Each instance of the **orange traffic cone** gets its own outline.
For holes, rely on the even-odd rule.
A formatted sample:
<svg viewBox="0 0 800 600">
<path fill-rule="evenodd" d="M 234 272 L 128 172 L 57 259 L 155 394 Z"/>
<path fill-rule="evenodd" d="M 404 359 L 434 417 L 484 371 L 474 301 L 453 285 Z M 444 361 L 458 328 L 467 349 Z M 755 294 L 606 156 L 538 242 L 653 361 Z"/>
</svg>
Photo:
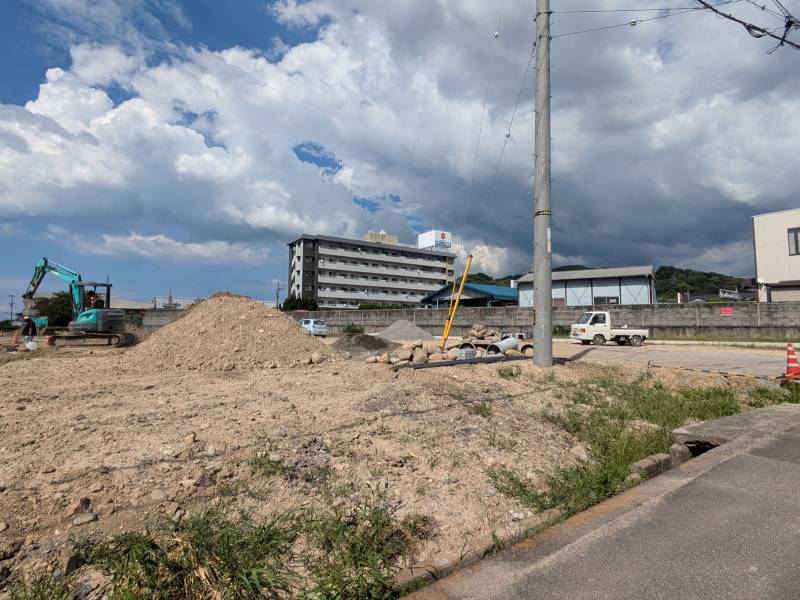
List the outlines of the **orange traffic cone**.
<svg viewBox="0 0 800 600">
<path fill-rule="evenodd" d="M 788 379 L 800 379 L 800 365 L 798 362 L 792 343 L 787 343 L 787 360 L 786 373 L 785 377 Z"/>
</svg>

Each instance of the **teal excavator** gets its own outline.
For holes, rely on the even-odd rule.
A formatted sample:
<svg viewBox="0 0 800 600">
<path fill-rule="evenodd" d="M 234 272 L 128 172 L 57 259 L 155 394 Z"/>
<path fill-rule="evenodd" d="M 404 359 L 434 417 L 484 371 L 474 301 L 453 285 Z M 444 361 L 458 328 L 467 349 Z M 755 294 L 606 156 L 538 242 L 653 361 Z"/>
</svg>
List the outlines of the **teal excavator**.
<svg viewBox="0 0 800 600">
<path fill-rule="evenodd" d="M 62 332 L 54 335 L 55 340 L 65 344 L 98 340 L 105 340 L 109 346 L 128 346 L 136 340 L 131 333 L 125 331 L 124 311 L 111 309 L 111 283 L 83 281 L 80 274 L 45 257 L 37 262 L 33 276 L 23 297 L 24 314 L 33 318 L 38 325 L 48 324 L 36 315 L 34 296 L 45 276 L 50 273 L 68 283 L 71 298 L 72 318 L 68 326 L 68 332 Z M 93 295 L 102 300 L 91 307 L 87 298 Z"/>
</svg>

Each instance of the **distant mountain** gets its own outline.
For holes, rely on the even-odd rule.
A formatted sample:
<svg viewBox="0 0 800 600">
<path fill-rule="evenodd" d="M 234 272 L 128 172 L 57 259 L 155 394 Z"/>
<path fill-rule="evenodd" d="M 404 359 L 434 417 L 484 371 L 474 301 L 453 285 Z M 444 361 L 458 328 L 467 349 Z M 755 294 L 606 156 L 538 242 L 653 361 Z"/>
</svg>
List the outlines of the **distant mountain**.
<svg viewBox="0 0 800 600">
<path fill-rule="evenodd" d="M 495 278 L 482 272 L 472 273 L 467 277 L 467 282 L 472 283 L 501 286 L 510 287 L 510 281 L 518 279 L 523 276 L 522 274 L 512 275 L 508 275 L 499 278 Z M 459 277 L 458 281 L 460 281 Z"/>
<path fill-rule="evenodd" d="M 689 269 L 682 269 L 671 266 L 661 266 L 655 272 L 657 298 L 671 300 L 676 298 L 678 292 L 688 292 L 692 295 L 717 296 L 719 289 L 736 290 L 741 284 L 741 278 L 713 272 L 707 272 Z"/>
</svg>

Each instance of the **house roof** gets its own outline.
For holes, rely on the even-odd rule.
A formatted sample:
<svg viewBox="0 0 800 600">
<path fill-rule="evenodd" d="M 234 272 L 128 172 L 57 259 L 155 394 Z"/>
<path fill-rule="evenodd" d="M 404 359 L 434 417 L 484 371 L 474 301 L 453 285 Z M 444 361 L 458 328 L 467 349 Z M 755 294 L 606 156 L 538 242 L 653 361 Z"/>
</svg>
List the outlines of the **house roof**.
<svg viewBox="0 0 800 600">
<path fill-rule="evenodd" d="M 518 297 L 518 289 L 510 287 L 475 283 L 465 283 L 464 289 L 472 292 L 479 296 L 483 296 L 500 301 L 516 301 Z M 452 285 L 446 285 L 424 297 L 421 301 L 422 303 L 431 301 L 437 296 L 445 292 L 449 294 L 452 289 Z"/>
<path fill-rule="evenodd" d="M 637 266 L 610 268 L 592 269 L 561 271 L 554 271 L 552 274 L 552 281 L 558 281 L 613 278 L 630 277 L 654 276 L 654 268 L 651 264 L 642 266 Z M 533 282 L 533 273 L 527 273 L 518 280 L 519 283 L 528 283 Z"/>
</svg>

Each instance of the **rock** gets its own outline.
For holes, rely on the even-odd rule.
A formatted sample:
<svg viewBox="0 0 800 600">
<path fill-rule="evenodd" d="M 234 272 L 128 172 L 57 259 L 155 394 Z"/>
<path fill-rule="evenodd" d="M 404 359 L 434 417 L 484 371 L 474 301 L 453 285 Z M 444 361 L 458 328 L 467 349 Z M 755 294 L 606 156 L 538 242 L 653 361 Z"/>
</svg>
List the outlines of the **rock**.
<svg viewBox="0 0 800 600">
<path fill-rule="evenodd" d="M 183 438 L 184 443 L 188 445 L 194 444 L 196 442 L 197 438 L 196 434 L 195 432 L 191 432 Z"/>
<path fill-rule="evenodd" d="M 431 342 L 425 342 L 422 347 L 428 355 L 440 353 L 440 346 L 435 343 Z"/>
<path fill-rule="evenodd" d="M 692 457 L 691 452 L 685 444 L 679 443 L 671 444 L 669 451 L 671 460 L 671 465 L 673 468 L 684 462 L 689 461 Z"/>
<path fill-rule="evenodd" d="M 378 357 L 376 356 L 368 356 L 366 360 L 367 363 L 373 363 L 373 364 L 378 362 Z"/>
<path fill-rule="evenodd" d="M 398 364 L 402 360 L 395 356 L 390 356 L 390 364 L 393 365 Z"/>
<path fill-rule="evenodd" d="M 21 547 L 21 542 L 17 541 L 10 541 L 8 542 L 0 542 L 0 561 L 6 560 L 14 557 L 19 551 Z"/>
<path fill-rule="evenodd" d="M 279 366 L 278 365 L 276 362 L 272 361 L 266 366 L 270 369 L 275 369 Z"/>
<path fill-rule="evenodd" d="M 511 515 L 511 519 L 513 522 L 517 522 L 522 520 L 525 518 L 525 514 L 522 512 L 512 512 Z"/>
<path fill-rule="evenodd" d="M 180 481 L 180 485 L 186 488 L 201 487 L 206 487 L 210 485 L 210 478 L 206 472 L 203 472 L 196 476 L 186 478 Z"/>
<path fill-rule="evenodd" d="M 589 462 L 591 459 L 590 455 L 587 450 L 582 444 L 579 444 L 570 449 L 569 454 L 579 462 Z"/>
<path fill-rule="evenodd" d="M 312 364 L 312 362 L 311 358 L 306 358 L 301 361 L 301 365 L 306 366 L 308 366 Z"/>
<path fill-rule="evenodd" d="M 671 458 L 669 454 L 659 453 L 645 458 L 635 463 L 631 467 L 631 473 L 638 474 L 642 477 L 651 477 L 669 469 L 671 465 Z"/>
<path fill-rule="evenodd" d="M 450 360 L 457 360 L 459 356 L 459 352 L 457 348 L 452 348 L 447 351 L 447 359 Z"/>
<path fill-rule="evenodd" d="M 642 481 L 642 477 L 637 473 L 630 473 L 626 478 L 623 483 L 624 487 L 628 488 L 636 485 Z"/>
<path fill-rule="evenodd" d="M 315 352 L 311 354 L 310 359 L 312 364 L 319 364 L 324 361 L 324 356 L 320 353 L 319 352 Z"/>
<path fill-rule="evenodd" d="M 421 339 L 416 339 L 418 340 L 413 341 L 411 345 L 412 350 L 414 349 L 421 348 L 423 343 Z"/>
<path fill-rule="evenodd" d="M 179 523 L 185 518 L 187 514 L 185 510 L 179 508 L 175 512 L 172 517 L 172 519 L 175 523 Z"/>
<path fill-rule="evenodd" d="M 86 497 L 82 497 L 75 500 L 68 505 L 65 510 L 64 513 L 68 519 L 87 512 L 91 504 L 91 500 Z"/>
<path fill-rule="evenodd" d="M 388 352 L 385 352 L 379 356 L 377 360 L 377 362 L 378 362 L 382 364 L 389 364 L 390 360 L 390 356 L 389 356 Z"/>
<path fill-rule="evenodd" d="M 512 348 L 505 351 L 504 354 L 506 356 L 523 356 L 523 354 L 521 351 Z"/>
<path fill-rule="evenodd" d="M 55 468 L 51 466 L 46 466 L 48 467 L 44 467 L 41 471 L 42 474 L 48 474 L 53 473 L 57 470 Z"/>
<path fill-rule="evenodd" d="M 83 566 L 85 563 L 80 556 L 76 554 L 71 554 L 67 559 L 64 565 L 64 575 L 68 575 Z"/>
<path fill-rule="evenodd" d="M 7 486 L 5 484 L 1 483 L 0 484 L 0 493 L 4 492 L 7 490 Z"/>
<path fill-rule="evenodd" d="M 223 367 L 223 371 L 231 371 L 235 370 L 236 366 L 234 362 L 227 362 Z"/>
<path fill-rule="evenodd" d="M 424 364 L 428 362 L 428 356 L 426 352 L 420 347 L 414 350 L 412 358 L 412 362 L 415 364 Z"/>
<path fill-rule="evenodd" d="M 395 356 L 402 361 L 407 361 L 412 359 L 413 353 L 413 349 L 405 347 L 395 352 Z"/>
<path fill-rule="evenodd" d="M 0 532 L 2 532 L 6 531 L 9 527 L 8 523 L 3 521 L 4 522 L 0 522 Z"/>
<path fill-rule="evenodd" d="M 163 490 L 159 489 L 154 489 L 150 494 L 150 499 L 157 502 L 162 502 L 167 501 L 168 497 L 167 493 Z"/>
<path fill-rule="evenodd" d="M 433 353 L 427 358 L 431 362 L 438 362 L 446 360 L 448 358 L 446 354 L 438 353 Z"/>
<path fill-rule="evenodd" d="M 97 514 L 93 513 L 87 513 L 76 516 L 72 521 L 73 526 L 81 526 L 98 520 Z"/>
</svg>

